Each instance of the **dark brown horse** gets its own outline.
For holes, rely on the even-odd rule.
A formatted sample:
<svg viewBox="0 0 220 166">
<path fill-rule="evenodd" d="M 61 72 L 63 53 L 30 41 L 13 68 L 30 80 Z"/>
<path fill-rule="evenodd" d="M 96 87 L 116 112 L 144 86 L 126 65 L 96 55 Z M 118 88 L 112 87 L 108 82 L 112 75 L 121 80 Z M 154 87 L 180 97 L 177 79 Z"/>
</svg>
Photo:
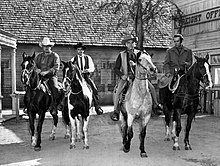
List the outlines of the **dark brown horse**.
<svg viewBox="0 0 220 166">
<path fill-rule="evenodd" d="M 188 70 L 185 74 L 182 74 L 182 71 L 180 70 L 175 74 L 173 78 L 175 79 L 180 76 L 178 87 L 172 89 L 170 84 L 163 88 L 159 89 L 160 100 L 164 106 L 164 110 L 163 110 L 165 117 L 165 128 L 166 132 L 165 133 L 166 137 L 165 140 L 169 142 L 171 134 L 174 142 L 173 150 L 180 150 L 179 144 L 178 142 L 180 133 L 182 128 L 181 125 L 181 114 L 187 114 L 187 120 L 185 128 L 185 136 L 184 141 L 186 150 L 192 150 L 191 146 L 189 142 L 189 134 L 191 127 L 191 123 L 197 112 L 197 108 L 199 104 L 199 91 L 200 81 L 204 83 L 207 87 L 211 87 L 212 85 L 210 70 L 210 66 L 208 62 L 208 55 L 204 58 L 195 56 L 196 61 Z M 172 132 L 170 132 L 170 122 L 173 121 Z M 173 79 L 170 83 L 173 84 Z M 173 119 L 171 119 L 173 114 Z"/>
<path fill-rule="evenodd" d="M 21 80 L 24 85 L 26 88 L 26 93 L 24 97 L 24 103 L 27 109 L 27 113 L 29 118 L 29 123 L 31 134 L 31 139 L 32 145 L 36 151 L 40 151 L 41 149 L 41 135 L 43 123 L 45 118 L 45 114 L 49 107 L 51 102 L 51 97 L 47 90 L 46 86 L 43 82 L 41 77 L 35 70 L 35 60 L 34 62 L 35 54 L 29 56 L 25 53 L 23 53 L 23 62 L 21 63 L 22 69 L 21 76 Z M 52 112 L 51 113 L 54 121 L 51 133 L 49 138 L 50 140 L 54 140 L 55 138 L 55 134 L 58 122 L 58 114 L 57 110 Z M 37 113 L 39 115 L 38 119 L 37 130 L 35 134 L 35 121 Z M 61 91 L 59 96 L 60 100 L 60 102 L 64 95 Z"/>
</svg>

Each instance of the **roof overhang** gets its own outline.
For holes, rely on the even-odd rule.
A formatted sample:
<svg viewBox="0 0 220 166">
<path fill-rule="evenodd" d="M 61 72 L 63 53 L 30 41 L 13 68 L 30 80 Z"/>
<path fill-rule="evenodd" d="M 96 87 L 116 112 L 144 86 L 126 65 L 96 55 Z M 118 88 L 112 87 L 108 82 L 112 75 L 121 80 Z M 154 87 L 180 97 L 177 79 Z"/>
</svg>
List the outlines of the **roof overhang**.
<svg viewBox="0 0 220 166">
<path fill-rule="evenodd" d="M 17 46 L 17 38 L 16 36 L 12 34 L 7 32 L 0 29 L 0 45 L 1 45 L 9 47 L 16 48 Z"/>
</svg>

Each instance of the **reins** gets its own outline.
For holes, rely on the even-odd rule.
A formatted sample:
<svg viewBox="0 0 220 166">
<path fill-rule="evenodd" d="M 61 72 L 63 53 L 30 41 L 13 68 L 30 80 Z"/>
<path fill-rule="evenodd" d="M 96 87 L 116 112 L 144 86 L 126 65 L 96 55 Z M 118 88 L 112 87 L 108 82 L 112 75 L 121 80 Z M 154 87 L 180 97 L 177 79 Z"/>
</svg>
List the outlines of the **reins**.
<svg viewBox="0 0 220 166">
<path fill-rule="evenodd" d="M 136 79 L 141 80 L 146 80 L 147 78 L 148 77 L 142 78 L 138 77 L 135 73 L 131 65 L 129 63 L 129 65 L 131 69 L 132 74 L 134 75 Z M 138 64 L 136 65 L 140 65 L 144 70 L 149 70 L 141 64 L 136 63 Z"/>
<path fill-rule="evenodd" d="M 70 82 L 70 86 L 69 90 L 65 93 L 66 97 L 70 92 L 70 94 L 77 95 L 81 93 L 82 92 L 82 88 L 79 92 L 73 92 L 71 86 L 73 81 L 73 77 L 71 80 L 68 76 L 64 75 L 66 76 L 63 78 L 67 78 L 65 79 Z M 70 73 L 73 74 L 73 73 L 74 72 Z"/>
<path fill-rule="evenodd" d="M 178 93 L 174 94 L 174 96 L 179 97 L 184 97 L 186 99 L 191 100 L 195 100 L 199 98 L 200 97 L 199 90 L 197 94 L 190 95 L 192 94 L 184 93 Z M 187 72 L 186 69 L 185 67 L 186 74 L 185 74 L 181 76 L 179 80 L 183 77 L 182 76 L 190 75 L 188 74 L 190 73 L 186 73 L 195 65 L 191 65 L 189 69 L 188 70 Z M 204 78 L 207 74 L 206 72 L 201 78 L 204 79 Z M 201 80 L 195 77 L 194 79 L 197 79 L 200 83 Z M 195 64 L 198 62 L 193 63 Z M 178 83 L 179 85 L 179 82 Z M 200 84 L 199 85 L 200 87 Z"/>
</svg>

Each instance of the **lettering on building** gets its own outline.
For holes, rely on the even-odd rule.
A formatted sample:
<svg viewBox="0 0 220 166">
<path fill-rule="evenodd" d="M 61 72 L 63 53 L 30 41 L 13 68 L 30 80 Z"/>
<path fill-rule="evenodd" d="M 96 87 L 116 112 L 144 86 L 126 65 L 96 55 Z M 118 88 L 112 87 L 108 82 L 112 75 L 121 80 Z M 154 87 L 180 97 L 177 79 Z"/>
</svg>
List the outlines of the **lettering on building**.
<svg viewBox="0 0 220 166">
<path fill-rule="evenodd" d="M 183 20 L 184 24 L 184 26 L 190 26 L 203 23 L 216 20 L 220 19 L 220 6 L 218 7 L 217 7 L 210 9 L 195 13 L 194 13 L 184 16 Z M 175 28 L 177 28 L 176 26 Z"/>
</svg>

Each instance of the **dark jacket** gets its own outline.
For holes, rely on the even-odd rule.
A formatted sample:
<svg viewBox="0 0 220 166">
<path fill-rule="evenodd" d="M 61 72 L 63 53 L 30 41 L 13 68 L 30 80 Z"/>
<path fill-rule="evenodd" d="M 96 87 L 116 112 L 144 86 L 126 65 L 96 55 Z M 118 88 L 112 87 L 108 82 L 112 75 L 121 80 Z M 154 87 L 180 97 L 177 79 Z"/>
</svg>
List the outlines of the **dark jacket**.
<svg viewBox="0 0 220 166">
<path fill-rule="evenodd" d="M 131 73 L 131 68 L 129 64 L 129 61 L 132 60 L 134 62 L 136 62 L 136 56 L 139 51 L 140 53 L 140 50 L 134 49 L 134 53 L 132 54 L 128 53 L 128 51 L 127 50 L 120 52 L 120 53 L 117 58 L 116 61 L 115 67 L 114 70 L 117 76 L 118 75 L 120 78 L 122 75 L 126 75 Z"/>
<path fill-rule="evenodd" d="M 185 64 L 188 69 L 192 64 L 192 50 L 187 48 L 183 46 L 180 52 L 178 51 L 176 47 L 173 47 L 167 50 L 165 59 L 164 66 L 165 74 L 168 73 L 174 74 L 174 69 L 180 69 L 184 70 L 185 66 Z M 187 64 L 185 63 L 186 61 L 187 63 Z"/>
</svg>

